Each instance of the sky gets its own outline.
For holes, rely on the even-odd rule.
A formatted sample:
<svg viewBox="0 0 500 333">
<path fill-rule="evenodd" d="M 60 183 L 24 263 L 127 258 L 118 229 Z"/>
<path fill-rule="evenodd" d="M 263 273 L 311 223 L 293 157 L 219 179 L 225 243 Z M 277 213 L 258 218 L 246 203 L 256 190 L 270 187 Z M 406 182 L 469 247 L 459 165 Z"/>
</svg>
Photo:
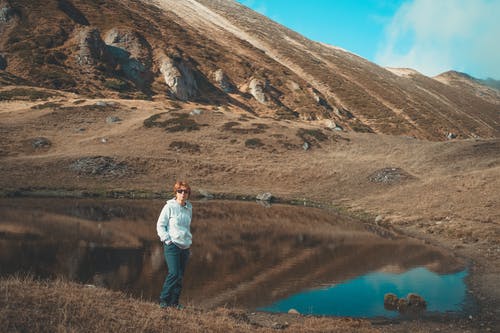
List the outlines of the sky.
<svg viewBox="0 0 500 333">
<path fill-rule="evenodd" d="M 412 68 L 427 76 L 434 76 L 449 70 L 454 70 L 466 73 L 480 79 L 494 78 L 500 81 L 500 0 L 236 0 L 244 5 L 297 32 L 312 40 L 343 48 L 381 66 L 390 67 Z"/>
</svg>

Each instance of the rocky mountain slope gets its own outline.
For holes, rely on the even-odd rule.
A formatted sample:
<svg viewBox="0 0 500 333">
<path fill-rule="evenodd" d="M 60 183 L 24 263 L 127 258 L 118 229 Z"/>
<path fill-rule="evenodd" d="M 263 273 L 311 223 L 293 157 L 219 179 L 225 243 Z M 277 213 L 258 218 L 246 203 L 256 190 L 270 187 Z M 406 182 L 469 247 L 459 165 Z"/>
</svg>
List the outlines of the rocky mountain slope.
<svg viewBox="0 0 500 333">
<path fill-rule="evenodd" d="M 498 81 L 492 79 L 486 80 L 482 80 L 476 79 L 464 73 L 453 71 L 449 71 L 439 75 L 434 78 L 443 83 L 457 88 L 463 91 L 466 91 L 473 94 L 478 97 L 485 99 L 490 102 L 494 104 L 500 104 L 500 85 Z"/>
<path fill-rule="evenodd" d="M 403 135 L 432 140 L 443 140 L 447 138 L 498 137 L 500 133 L 500 103 L 499 92 L 470 77 L 461 76 L 460 83 L 444 74 L 434 79 L 413 71 L 389 70 L 378 66 L 345 50 L 311 41 L 231 0 L 48 0 L 42 1 L 20 0 L 0 0 L 0 86 L 22 84 L 63 90 L 94 97 L 115 97 L 131 99 L 165 99 L 230 107 L 262 117 L 307 121 L 324 120 L 330 129 Z"/>
</svg>

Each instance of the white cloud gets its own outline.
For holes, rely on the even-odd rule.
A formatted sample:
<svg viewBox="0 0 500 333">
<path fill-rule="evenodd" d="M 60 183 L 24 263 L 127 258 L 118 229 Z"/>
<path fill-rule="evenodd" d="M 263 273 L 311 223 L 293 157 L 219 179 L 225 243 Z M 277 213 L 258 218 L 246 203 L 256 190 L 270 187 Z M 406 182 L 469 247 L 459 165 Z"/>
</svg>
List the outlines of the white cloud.
<svg viewBox="0 0 500 333">
<path fill-rule="evenodd" d="M 451 69 L 465 72 L 479 78 L 493 77 L 500 80 L 500 21 L 497 17 L 500 13 L 500 0 L 413 0 L 403 4 L 398 10 L 392 20 L 387 26 L 384 42 L 379 47 L 375 61 L 383 66 L 413 68 L 427 75 L 433 76 Z"/>
</svg>

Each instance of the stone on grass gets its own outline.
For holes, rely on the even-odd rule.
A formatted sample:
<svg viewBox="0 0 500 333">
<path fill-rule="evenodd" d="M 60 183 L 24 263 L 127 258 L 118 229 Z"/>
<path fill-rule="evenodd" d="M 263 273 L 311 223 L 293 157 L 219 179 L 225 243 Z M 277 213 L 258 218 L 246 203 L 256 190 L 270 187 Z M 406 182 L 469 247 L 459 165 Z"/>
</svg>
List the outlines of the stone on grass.
<svg viewBox="0 0 500 333">
<path fill-rule="evenodd" d="M 394 167 L 386 167 L 373 172 L 368 178 L 370 182 L 376 183 L 380 183 L 390 185 L 398 184 L 404 181 L 409 180 L 415 179 L 415 177 L 411 175 L 404 170 L 400 168 Z"/>
<path fill-rule="evenodd" d="M 193 109 L 190 113 L 191 116 L 197 115 L 201 115 L 203 112 L 203 110 L 199 109 Z"/>
<path fill-rule="evenodd" d="M 273 196 L 270 192 L 264 192 L 266 193 L 261 193 L 256 196 L 256 199 L 260 201 L 272 202 Z"/>
<path fill-rule="evenodd" d="M 34 149 L 47 148 L 51 146 L 51 141 L 46 138 L 42 137 L 39 137 L 32 139 L 32 143 L 31 141 L 32 146 Z"/>
<path fill-rule="evenodd" d="M 106 121 L 108 124 L 120 122 L 121 120 L 123 120 L 118 117 L 114 116 L 110 116 L 106 118 Z"/>
<path fill-rule="evenodd" d="M 214 197 L 214 195 L 207 191 L 203 189 L 199 189 L 198 191 L 201 196 L 206 199 L 213 199 Z"/>
</svg>

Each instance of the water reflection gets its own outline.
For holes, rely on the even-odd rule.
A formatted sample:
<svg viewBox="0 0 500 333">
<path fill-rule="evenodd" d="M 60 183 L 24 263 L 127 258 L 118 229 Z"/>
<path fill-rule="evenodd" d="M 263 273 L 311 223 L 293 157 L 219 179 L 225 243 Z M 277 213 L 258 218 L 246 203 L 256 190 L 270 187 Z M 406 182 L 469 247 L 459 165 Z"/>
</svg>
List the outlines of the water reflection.
<svg viewBox="0 0 500 333">
<path fill-rule="evenodd" d="M 466 297 L 466 286 L 464 280 L 468 273 L 464 270 L 453 274 L 439 275 L 425 268 L 419 267 L 400 274 L 380 272 L 375 272 L 338 284 L 299 293 L 265 307 L 258 309 L 263 311 L 278 312 L 286 312 L 290 309 L 295 309 L 301 313 L 306 314 L 364 317 L 395 317 L 400 314 L 394 311 L 390 311 L 385 308 L 383 303 L 384 295 L 389 292 L 404 298 L 410 293 L 417 293 L 425 299 L 428 305 L 426 309 L 429 312 L 453 312 L 457 313 L 462 311 Z"/>
<path fill-rule="evenodd" d="M 434 274 L 451 274 L 463 271 L 464 263 L 447 253 L 419 242 L 397 237 L 384 237 L 383 233 L 375 233 L 362 224 L 340 218 L 332 213 L 318 209 L 277 205 L 265 208 L 255 203 L 210 201 L 193 203 L 194 208 L 192 253 L 186 274 L 182 302 L 208 308 L 219 306 L 234 306 L 252 309 L 266 306 L 313 288 L 342 284 L 373 272 L 403 273 L 416 267 L 423 267 Z M 164 201 L 65 199 L 24 199 L 0 199 L 0 275 L 7 275 L 19 272 L 29 272 L 43 278 L 61 276 L 84 283 L 89 283 L 125 291 L 142 298 L 156 300 L 166 273 L 161 246 L 156 235 L 156 220 Z M 383 293 L 386 288 L 384 283 L 378 280 L 371 280 Z M 380 303 L 383 308 L 383 294 Z"/>
</svg>

